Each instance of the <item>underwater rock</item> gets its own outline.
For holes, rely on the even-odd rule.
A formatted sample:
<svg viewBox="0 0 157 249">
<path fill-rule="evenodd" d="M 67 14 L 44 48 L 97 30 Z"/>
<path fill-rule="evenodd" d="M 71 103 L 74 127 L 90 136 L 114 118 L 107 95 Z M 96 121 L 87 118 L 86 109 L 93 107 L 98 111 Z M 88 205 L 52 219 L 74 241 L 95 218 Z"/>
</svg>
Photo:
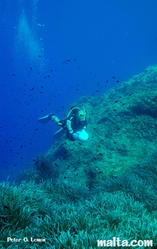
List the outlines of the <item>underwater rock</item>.
<svg viewBox="0 0 157 249">
<path fill-rule="evenodd" d="M 54 141 L 53 145 L 44 156 L 45 160 L 51 156 L 51 161 L 53 165 L 57 163 L 58 167 L 61 167 L 59 178 L 60 181 L 69 181 L 77 183 L 77 182 L 91 187 L 110 176 L 117 176 L 130 173 L 156 146 L 157 120 L 157 66 L 150 66 L 143 73 L 139 74 L 111 89 L 107 91 L 99 97 L 89 96 L 84 96 L 78 100 L 72 105 L 82 106 L 87 110 L 88 116 L 88 122 L 87 131 L 89 135 L 89 139 L 85 142 L 75 141 L 69 141 L 64 134 L 59 140 Z"/>
</svg>

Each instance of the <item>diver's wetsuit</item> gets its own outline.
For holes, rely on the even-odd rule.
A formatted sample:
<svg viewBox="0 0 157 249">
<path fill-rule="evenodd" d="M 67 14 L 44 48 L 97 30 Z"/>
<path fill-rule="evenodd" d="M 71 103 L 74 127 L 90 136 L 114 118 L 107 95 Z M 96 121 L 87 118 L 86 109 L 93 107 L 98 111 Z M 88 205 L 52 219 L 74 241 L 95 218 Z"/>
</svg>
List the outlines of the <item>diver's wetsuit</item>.
<svg viewBox="0 0 157 249">
<path fill-rule="evenodd" d="M 69 131 L 67 127 L 67 120 L 70 120 L 71 122 L 71 127 L 73 131 L 73 133 L 80 131 L 83 129 L 86 129 L 87 125 L 87 121 L 85 118 L 85 121 L 79 122 L 77 122 L 77 116 L 79 109 L 73 109 L 71 113 L 66 119 L 62 120 L 61 119 L 58 123 L 58 125 L 64 127 L 62 128 L 66 129 L 68 139 L 72 140 L 72 141 L 76 140 L 72 137 L 72 135 Z"/>
</svg>

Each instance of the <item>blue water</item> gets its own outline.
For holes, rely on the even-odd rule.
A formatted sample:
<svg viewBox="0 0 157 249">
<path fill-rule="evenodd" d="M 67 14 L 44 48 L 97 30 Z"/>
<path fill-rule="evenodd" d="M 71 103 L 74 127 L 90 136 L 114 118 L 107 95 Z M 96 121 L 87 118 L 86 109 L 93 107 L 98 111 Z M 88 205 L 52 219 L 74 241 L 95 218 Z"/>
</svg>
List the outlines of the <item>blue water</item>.
<svg viewBox="0 0 157 249">
<path fill-rule="evenodd" d="M 31 1 L 23 0 L 16 1 L 6 0 L 0 2 L 0 23 L 1 35 L 0 46 L 1 70 L 0 97 L 0 110 L 1 115 L 0 124 L 0 181 L 6 180 L 8 176 L 10 181 L 15 180 L 20 171 L 28 168 L 32 166 L 32 160 L 38 155 L 45 152 L 50 146 L 53 141 L 52 135 L 57 129 L 56 125 L 51 122 L 45 125 L 38 124 L 37 119 L 51 112 L 63 118 L 67 107 L 74 101 L 84 95 L 92 95 L 96 96 L 102 93 L 136 74 L 140 73 L 148 66 L 157 64 L 157 0 L 132 0 L 128 1 L 124 0 L 53 0 L 29 0 Z M 95 92 L 100 88 L 100 92 Z"/>
</svg>

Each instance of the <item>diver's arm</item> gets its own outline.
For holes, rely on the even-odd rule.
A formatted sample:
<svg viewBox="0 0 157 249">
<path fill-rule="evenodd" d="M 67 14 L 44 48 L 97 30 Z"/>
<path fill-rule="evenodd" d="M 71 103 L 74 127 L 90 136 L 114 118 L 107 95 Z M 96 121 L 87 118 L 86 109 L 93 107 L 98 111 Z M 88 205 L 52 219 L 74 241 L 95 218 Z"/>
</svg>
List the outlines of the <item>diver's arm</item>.
<svg viewBox="0 0 157 249">
<path fill-rule="evenodd" d="M 69 120 L 67 120 L 66 125 L 69 133 L 72 134 L 73 132 L 73 130 L 71 126 L 71 121 Z"/>
</svg>

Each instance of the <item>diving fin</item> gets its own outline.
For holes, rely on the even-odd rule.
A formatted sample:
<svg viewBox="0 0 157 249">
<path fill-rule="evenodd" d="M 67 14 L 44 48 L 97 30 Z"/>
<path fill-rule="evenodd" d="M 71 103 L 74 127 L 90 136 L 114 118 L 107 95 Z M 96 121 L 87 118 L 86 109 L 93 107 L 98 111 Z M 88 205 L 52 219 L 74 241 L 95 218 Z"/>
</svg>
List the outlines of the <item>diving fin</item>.
<svg viewBox="0 0 157 249">
<path fill-rule="evenodd" d="M 63 130 L 63 127 L 62 127 L 52 135 L 54 136 L 59 133 L 59 132 Z"/>
<path fill-rule="evenodd" d="M 61 129 L 60 129 L 53 134 L 53 137 L 56 139 L 60 139 L 61 138 L 65 131 L 65 130 L 62 126 Z"/>
<path fill-rule="evenodd" d="M 52 114 L 49 114 L 45 116 L 38 119 L 39 122 L 43 124 L 44 124 L 50 121 L 52 116 Z"/>
</svg>

